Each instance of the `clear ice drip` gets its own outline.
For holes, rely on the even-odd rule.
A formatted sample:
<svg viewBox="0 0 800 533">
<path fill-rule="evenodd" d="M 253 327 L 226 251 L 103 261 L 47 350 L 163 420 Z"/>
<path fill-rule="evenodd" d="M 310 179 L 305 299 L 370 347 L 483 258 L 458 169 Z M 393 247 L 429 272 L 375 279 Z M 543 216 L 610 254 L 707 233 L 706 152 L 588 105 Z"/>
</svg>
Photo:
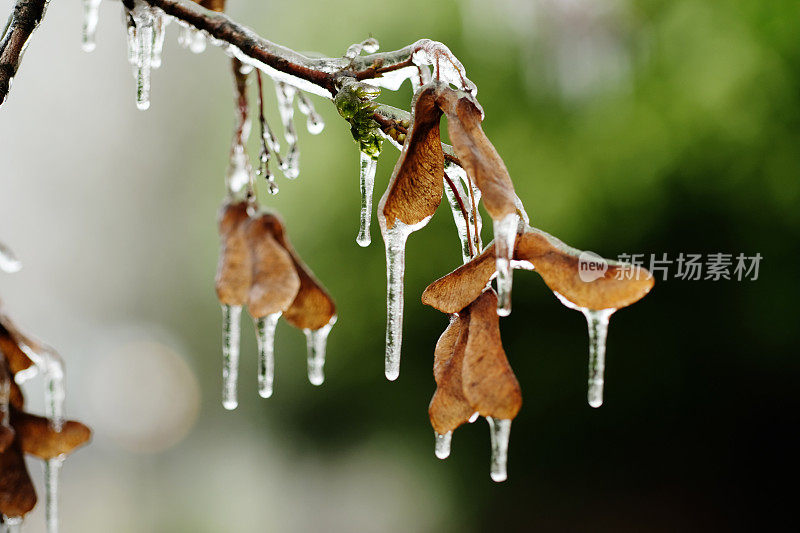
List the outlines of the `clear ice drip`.
<svg viewBox="0 0 800 533">
<path fill-rule="evenodd" d="M 360 191 L 361 195 L 360 228 L 356 240 L 359 246 L 366 247 L 371 244 L 371 236 L 370 231 L 372 212 L 372 205 L 374 182 L 377 166 L 377 160 L 364 152 L 360 152 Z"/>
<path fill-rule="evenodd" d="M 82 43 L 82 50 L 86 52 L 92 52 L 96 47 L 96 30 L 99 18 L 98 13 L 101 0 L 83 0 L 82 4 L 83 10 Z"/>
<path fill-rule="evenodd" d="M 511 419 L 496 419 L 492 417 L 486 417 L 490 429 L 491 451 L 491 461 L 490 474 L 493 481 L 499 482 L 507 480 L 507 456 L 511 425 Z"/>
<path fill-rule="evenodd" d="M 190 49 L 192 52 L 198 54 L 204 52 L 207 46 L 207 40 L 205 34 L 200 30 L 188 25 L 183 25 L 178 36 L 178 42 L 181 47 Z"/>
<path fill-rule="evenodd" d="M 452 436 L 452 431 L 448 431 L 448 432 L 444 434 L 440 434 L 435 431 L 435 454 L 437 458 L 441 459 L 445 459 L 450 456 Z"/>
<path fill-rule="evenodd" d="M 3 519 L 6 533 L 20 533 L 23 522 L 23 518 L 18 516 L 13 517 L 5 516 L 4 514 Z"/>
<path fill-rule="evenodd" d="M 238 406 L 237 390 L 240 347 L 240 319 L 242 307 L 238 306 L 222 305 L 223 324 L 222 329 L 223 378 L 222 404 L 225 409 L 232 410 Z"/>
<path fill-rule="evenodd" d="M 498 220 L 494 220 L 494 234 L 496 261 L 498 302 L 497 314 L 501 316 L 508 316 L 511 311 L 512 269 L 511 265 L 515 244 L 519 216 L 515 213 L 511 213 Z"/>
<path fill-rule="evenodd" d="M 156 69 L 160 68 L 162 61 L 163 46 L 165 41 L 166 29 L 169 20 L 162 10 L 156 8 L 152 8 L 154 20 L 153 29 L 153 42 L 151 64 L 152 68 Z"/>
<path fill-rule="evenodd" d="M 455 192 L 450 188 L 449 184 L 445 184 L 445 192 L 450 205 L 461 243 L 462 258 L 464 263 L 468 262 L 471 258 L 471 250 L 476 254 L 481 253 L 482 243 L 480 232 L 482 228 L 482 222 L 477 207 L 480 200 L 480 192 L 477 187 L 471 186 L 471 182 L 462 168 L 454 164 L 446 164 L 445 169 L 447 176 L 456 188 Z M 468 219 L 465 219 L 456 195 L 460 197 L 468 214 Z M 470 197 L 470 186 L 472 190 Z M 475 209 L 472 208 L 474 202 Z"/>
<path fill-rule="evenodd" d="M 243 190 L 250 182 L 250 173 L 251 171 L 247 154 L 243 145 L 239 142 L 235 141 L 232 147 L 226 177 L 226 183 L 229 193 L 233 195 Z"/>
<path fill-rule="evenodd" d="M 309 132 L 313 135 L 317 135 L 321 133 L 325 126 L 324 120 L 315 109 L 313 104 L 305 93 L 298 91 L 297 94 L 297 102 L 299 111 L 307 117 L 306 125 Z"/>
<path fill-rule="evenodd" d="M 141 110 L 147 110 L 150 105 L 150 78 L 153 55 L 155 17 L 153 11 L 147 4 L 137 1 L 132 9 L 128 11 L 128 54 L 129 60 L 135 68 L 135 75 L 137 82 L 137 107 Z"/>
<path fill-rule="evenodd" d="M 273 392 L 274 370 L 274 340 L 277 323 L 282 313 L 277 312 L 255 320 L 257 336 L 258 352 L 258 391 L 260 396 L 264 398 L 269 398 Z"/>
<path fill-rule="evenodd" d="M 399 369 L 401 354 L 404 298 L 403 290 L 404 282 L 405 254 L 405 246 L 408 238 L 412 231 L 411 227 L 395 219 L 394 227 L 384 231 L 387 271 L 387 320 L 385 366 L 385 374 L 388 380 L 395 381 L 399 376 Z"/>
<path fill-rule="evenodd" d="M 58 533 L 59 527 L 58 511 L 59 485 L 60 472 L 63 464 L 64 459 L 62 455 L 61 457 L 52 458 L 45 461 L 44 466 L 44 471 L 46 498 L 45 507 L 47 533 Z"/>
<path fill-rule="evenodd" d="M 297 144 L 297 134 L 295 129 L 293 120 L 294 112 L 293 104 L 297 89 L 283 82 L 276 82 L 276 91 L 278 103 L 278 109 L 284 128 L 284 137 L 288 144 L 288 151 L 280 167 L 286 177 L 290 179 L 295 179 L 299 174 L 299 148 Z"/>
<path fill-rule="evenodd" d="M 13 251 L 1 242 L 0 243 L 0 270 L 1 270 L 7 273 L 13 273 L 19 271 L 22 267 L 21 263 L 17 258 Z"/>
<path fill-rule="evenodd" d="M 566 307 L 582 312 L 586 318 L 588 328 L 590 345 L 589 349 L 588 386 L 587 400 L 590 406 L 597 408 L 601 406 L 603 401 L 605 358 L 607 333 L 610 317 L 617 309 L 611 308 L 596 310 L 578 306 L 557 292 L 553 292 Z"/>
<path fill-rule="evenodd" d="M 446 45 L 435 41 L 427 40 L 419 43 L 420 47 L 412 56 L 412 62 L 418 66 L 431 65 L 434 69 L 434 77 L 442 81 L 453 85 L 475 96 L 477 93 L 477 89 L 474 83 L 467 78 L 465 69 L 462 64 L 449 49 Z"/>
<path fill-rule="evenodd" d="M 360 43 L 356 43 L 349 46 L 344 55 L 345 58 L 350 59 L 354 59 L 363 51 L 369 54 L 377 52 L 379 49 L 379 42 L 374 38 L 370 37 Z"/>
<path fill-rule="evenodd" d="M 64 403 L 66 394 L 65 390 L 64 379 L 65 374 L 63 361 L 60 356 L 54 350 L 48 349 L 44 357 L 45 365 L 44 380 L 45 378 L 45 413 L 49 420 L 51 426 L 55 431 L 60 432 L 63 427 L 64 421 Z"/>
<path fill-rule="evenodd" d="M 318 386 L 324 382 L 324 366 L 326 354 L 326 345 L 329 334 L 333 325 L 334 325 L 338 317 L 334 316 L 328 324 L 316 330 L 304 329 L 307 341 L 307 364 L 308 378 L 310 383 Z"/>
</svg>

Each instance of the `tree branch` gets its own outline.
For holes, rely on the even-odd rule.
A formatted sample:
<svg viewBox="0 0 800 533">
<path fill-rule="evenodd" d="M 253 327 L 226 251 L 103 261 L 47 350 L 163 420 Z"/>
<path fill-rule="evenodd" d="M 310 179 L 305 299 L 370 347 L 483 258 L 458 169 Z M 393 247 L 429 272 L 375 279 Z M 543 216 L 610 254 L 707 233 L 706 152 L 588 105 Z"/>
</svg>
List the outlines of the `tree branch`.
<svg viewBox="0 0 800 533">
<path fill-rule="evenodd" d="M 17 72 L 31 36 L 43 18 L 50 0 L 17 0 L 0 40 L 0 105 L 5 101 L 14 78 Z"/>
</svg>

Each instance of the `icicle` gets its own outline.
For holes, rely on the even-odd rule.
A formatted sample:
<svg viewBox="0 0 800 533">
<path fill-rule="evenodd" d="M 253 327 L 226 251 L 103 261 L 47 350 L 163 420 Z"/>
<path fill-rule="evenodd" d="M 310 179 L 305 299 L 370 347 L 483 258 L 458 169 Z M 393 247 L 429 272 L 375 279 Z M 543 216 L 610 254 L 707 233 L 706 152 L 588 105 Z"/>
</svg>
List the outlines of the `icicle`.
<svg viewBox="0 0 800 533">
<path fill-rule="evenodd" d="M 154 16 L 153 33 L 153 42 L 151 62 L 152 68 L 156 69 L 160 68 L 162 61 L 163 46 L 165 41 L 166 27 L 168 20 L 165 14 L 160 9 L 152 8 L 153 18 Z"/>
<path fill-rule="evenodd" d="M 491 465 L 490 474 L 492 479 L 496 482 L 506 481 L 507 477 L 507 454 L 510 435 L 511 423 L 511 419 L 497 419 L 490 417 L 485 417 L 490 427 L 491 453 Z"/>
<path fill-rule="evenodd" d="M 296 179 L 299 173 L 299 148 L 297 144 L 297 134 L 294 127 L 293 119 L 294 113 L 293 104 L 295 95 L 297 91 L 295 88 L 282 82 L 276 82 L 276 91 L 278 103 L 278 108 L 284 128 L 284 136 L 288 144 L 288 151 L 281 168 L 285 176 L 290 179 Z"/>
<path fill-rule="evenodd" d="M 23 518 L 18 516 L 14 517 L 10 517 L 4 515 L 3 518 L 6 533 L 20 533 L 23 522 Z"/>
<path fill-rule="evenodd" d="M 388 380 L 395 381 L 399 376 L 399 369 L 401 353 L 404 297 L 403 288 L 405 261 L 405 244 L 412 231 L 410 227 L 395 219 L 394 227 L 384 232 L 387 270 L 387 321 L 385 367 L 385 374 Z"/>
<path fill-rule="evenodd" d="M 207 44 L 207 40 L 203 32 L 189 25 L 183 25 L 178 37 L 178 42 L 181 47 L 190 49 L 194 53 L 198 54 L 205 51 Z"/>
<path fill-rule="evenodd" d="M 608 326 L 611 316 L 617 309 L 611 308 L 596 310 L 578 306 L 568 300 L 558 292 L 553 292 L 564 306 L 582 312 L 586 318 L 588 327 L 590 346 L 588 381 L 588 392 L 587 396 L 589 405 L 597 409 L 603 402 L 604 375 L 606 344 Z"/>
<path fill-rule="evenodd" d="M 273 392 L 274 368 L 274 338 L 277 322 L 282 313 L 278 312 L 256 319 L 256 326 L 258 346 L 258 387 L 259 395 L 264 398 L 269 398 Z"/>
<path fill-rule="evenodd" d="M 60 432 L 64 423 L 64 402 L 66 397 L 64 382 L 64 366 L 63 361 L 60 356 L 52 349 L 47 349 L 43 357 L 45 362 L 45 413 L 49 420 L 51 426 L 55 431 Z"/>
<path fill-rule="evenodd" d="M 372 211 L 372 205 L 374 181 L 377 167 L 377 160 L 364 152 L 360 152 L 360 189 L 361 197 L 360 228 L 356 241 L 359 246 L 366 247 L 371 244 L 371 237 L 370 230 Z"/>
<path fill-rule="evenodd" d="M 449 184 L 445 183 L 445 193 L 450 204 L 455 224 L 457 229 L 461 244 L 462 259 L 465 264 L 471 259 L 474 249 L 469 241 L 473 230 L 467 228 L 468 221 L 465 219 L 456 195 L 458 195 L 465 202 L 465 196 L 463 188 L 460 185 L 458 180 L 454 179 L 449 168 L 444 170 L 456 188 L 455 192 L 450 188 Z"/>
<path fill-rule="evenodd" d="M 229 193 L 235 194 L 241 191 L 250 182 L 250 171 L 248 159 L 243 145 L 237 142 L 235 142 L 232 148 L 230 156 L 229 164 L 226 176 L 226 182 Z"/>
<path fill-rule="evenodd" d="M 1 242 L 0 243 L 0 270 L 9 273 L 13 273 L 19 271 L 22 267 L 21 263 L 17 258 L 13 251 Z"/>
<path fill-rule="evenodd" d="M 518 217 L 517 213 L 511 213 L 499 220 L 494 220 L 494 228 L 496 263 L 497 277 L 498 306 L 497 313 L 501 316 L 508 316 L 511 311 L 512 270 L 511 265 L 511 260 L 513 256 L 517 230 Z"/>
<path fill-rule="evenodd" d="M 222 403 L 225 409 L 232 410 L 238 406 L 237 390 L 240 340 L 240 319 L 242 307 L 238 306 L 222 305 L 223 323 L 222 349 L 223 355 L 223 382 Z"/>
<path fill-rule="evenodd" d="M 452 431 L 448 431 L 448 432 L 444 434 L 440 434 L 435 432 L 435 454 L 437 458 L 442 459 L 446 459 L 450 454 L 451 449 Z"/>
<path fill-rule="evenodd" d="M 307 339 L 307 368 L 309 381 L 314 385 L 321 385 L 324 381 L 324 367 L 326 352 L 326 345 L 328 336 L 333 325 L 336 323 L 337 317 L 334 315 L 328 324 L 316 330 L 306 329 L 303 330 Z"/>
<path fill-rule="evenodd" d="M 322 118 L 316 111 L 313 104 L 303 92 L 299 91 L 297 93 L 297 101 L 300 112 L 307 116 L 306 126 L 309 133 L 316 135 L 322 132 L 325 126 L 324 120 Z"/>
<path fill-rule="evenodd" d="M 474 423 L 479 417 L 479 412 L 475 412 L 469 419 L 468 422 L 470 423 Z"/>
<path fill-rule="evenodd" d="M 47 533 L 58 533 L 59 528 L 58 509 L 59 487 L 59 480 L 61 468 L 64 460 L 63 456 L 52 458 L 45 461 L 44 466 L 44 470 L 46 497 L 45 507 L 46 517 Z"/>
<path fill-rule="evenodd" d="M 98 20 L 98 11 L 101 0 L 83 0 L 83 16 L 82 39 L 82 50 L 86 52 L 92 52 L 96 47 L 96 31 Z"/>
<path fill-rule="evenodd" d="M 147 110 L 150 105 L 150 77 L 153 53 L 154 35 L 154 19 L 153 12 L 148 5 L 138 1 L 128 13 L 128 54 L 129 60 L 135 67 L 137 83 L 137 107 L 141 110 Z"/>
</svg>

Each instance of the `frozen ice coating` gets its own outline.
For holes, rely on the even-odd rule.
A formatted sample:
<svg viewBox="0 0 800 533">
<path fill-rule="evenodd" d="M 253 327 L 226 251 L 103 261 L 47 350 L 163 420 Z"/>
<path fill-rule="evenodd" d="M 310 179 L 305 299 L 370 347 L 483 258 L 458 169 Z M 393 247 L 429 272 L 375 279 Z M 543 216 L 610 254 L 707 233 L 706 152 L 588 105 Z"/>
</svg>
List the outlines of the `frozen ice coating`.
<svg viewBox="0 0 800 533">
<path fill-rule="evenodd" d="M 242 191 L 250 182 L 250 171 L 248 157 L 243 145 L 241 143 L 235 142 L 231 150 L 229 164 L 226 176 L 226 183 L 229 194 L 233 195 Z"/>
<path fill-rule="evenodd" d="M 492 417 L 486 417 L 490 430 L 491 452 L 491 458 L 490 475 L 493 481 L 499 482 L 507 480 L 507 456 L 511 425 L 511 419 L 496 419 Z"/>
<path fill-rule="evenodd" d="M 19 271 L 22 267 L 21 263 L 17 258 L 13 251 L 1 242 L 0 243 L 0 270 L 1 270 L 7 273 L 13 273 Z"/>
<path fill-rule="evenodd" d="M 64 404 L 66 395 L 64 381 L 64 366 L 63 361 L 58 353 L 51 349 L 46 349 L 43 356 L 45 367 L 44 375 L 45 383 L 45 412 L 53 429 L 60 432 L 64 423 Z"/>
<path fill-rule="evenodd" d="M 450 454 L 451 448 L 452 434 L 452 430 L 444 434 L 440 434 L 434 431 L 435 437 L 435 454 L 437 458 L 442 459 L 446 459 Z"/>
<path fill-rule="evenodd" d="M 479 412 L 475 412 L 469 419 L 468 422 L 470 423 L 474 423 L 478 419 L 480 414 Z"/>
<path fill-rule="evenodd" d="M 147 4 L 137 1 L 132 9 L 128 11 L 127 27 L 128 35 L 128 59 L 134 64 L 137 83 L 137 107 L 141 110 L 147 110 L 150 105 L 150 78 L 153 55 L 155 17 L 153 11 Z"/>
<path fill-rule="evenodd" d="M 462 64 L 452 53 L 447 46 L 439 42 L 428 40 L 420 42 L 420 48 L 412 56 L 412 62 L 418 66 L 431 65 L 434 71 L 433 76 L 437 79 L 453 85 L 475 96 L 477 93 L 477 89 L 474 83 L 467 78 L 465 69 Z"/>
<path fill-rule="evenodd" d="M 3 519 L 6 533 L 20 533 L 23 522 L 23 517 L 12 517 L 4 516 Z"/>
<path fill-rule="evenodd" d="M 395 220 L 394 226 L 384 231 L 387 272 L 387 318 L 385 368 L 385 374 L 388 380 L 395 381 L 399 376 L 399 369 L 401 354 L 404 296 L 403 292 L 405 260 L 405 247 L 407 240 L 413 229 L 399 220 Z"/>
<path fill-rule="evenodd" d="M 82 43 L 82 50 L 86 52 L 92 52 L 96 47 L 96 30 L 98 22 L 98 13 L 101 0 L 83 0 L 82 4 L 83 10 Z"/>
<path fill-rule="evenodd" d="M 304 329 L 307 341 L 307 369 L 309 382 L 314 385 L 321 385 L 324 381 L 324 366 L 326 354 L 326 349 L 327 339 L 331 330 L 338 317 L 334 315 L 328 324 L 316 330 Z"/>
<path fill-rule="evenodd" d="M 601 406 L 603 402 L 604 372 L 607 331 L 610 317 L 616 309 L 591 310 L 581 309 L 587 320 L 590 344 L 590 352 L 588 376 L 588 404 L 596 409 Z"/>
<path fill-rule="evenodd" d="M 306 126 L 309 133 L 316 135 L 320 134 L 324 129 L 325 125 L 323 118 L 316 111 L 313 104 L 309 99 L 308 96 L 301 91 L 297 91 L 297 101 L 300 112 L 307 116 Z"/>
<path fill-rule="evenodd" d="M 360 55 L 362 51 L 369 54 L 377 52 L 379 48 L 379 42 L 374 38 L 371 37 L 361 42 L 350 45 L 344 55 L 345 58 L 352 59 Z"/>
<path fill-rule="evenodd" d="M 64 458 L 62 457 L 56 457 L 45 461 L 44 466 L 45 490 L 46 499 L 45 503 L 46 523 L 47 533 L 58 533 L 59 529 L 58 506 L 60 473 Z"/>
<path fill-rule="evenodd" d="M 242 307 L 238 306 L 222 305 L 223 324 L 222 328 L 223 374 L 223 381 L 222 404 L 225 409 L 232 410 L 238 406 L 237 386 L 240 349 L 240 319 Z"/>
<path fill-rule="evenodd" d="M 153 43 L 151 64 L 152 68 L 159 69 L 162 63 L 162 55 L 166 32 L 166 27 L 169 21 L 165 14 L 160 9 L 152 8 L 152 12 L 154 17 L 153 34 Z"/>
<path fill-rule="evenodd" d="M 264 398 L 269 398 L 273 392 L 274 370 L 274 339 L 277 323 L 282 313 L 277 312 L 255 320 L 258 348 L 258 391 L 260 396 Z"/>
<path fill-rule="evenodd" d="M 360 227 L 356 240 L 359 246 L 366 247 L 371 244 L 371 236 L 370 231 L 372 212 L 372 206 L 374 182 L 377 166 L 377 160 L 364 152 L 360 152 L 360 192 L 361 196 Z"/>
<path fill-rule="evenodd" d="M 178 36 L 178 43 L 184 48 L 188 48 L 194 53 L 198 54 L 205 51 L 207 44 L 206 38 L 202 31 L 196 29 L 188 25 L 183 25 Z"/>
<path fill-rule="evenodd" d="M 473 254 L 479 251 L 474 248 L 474 241 L 470 242 L 473 238 L 473 228 L 468 226 L 468 220 L 465 219 L 456 195 L 458 194 L 469 211 L 471 211 L 465 201 L 467 199 L 456 172 L 450 168 L 446 167 L 445 171 L 456 189 L 455 193 L 448 184 L 445 184 L 444 191 L 449 202 L 461 244 L 462 259 L 464 263 L 468 263 Z"/>
<path fill-rule="evenodd" d="M 608 326 L 611 315 L 618 309 L 612 308 L 594 310 L 578 306 L 557 292 L 553 292 L 566 307 L 582 312 L 586 318 L 588 328 L 590 345 L 588 381 L 588 404 L 596 409 L 601 406 L 603 402 L 604 375 L 606 344 Z"/>
<path fill-rule="evenodd" d="M 297 134 L 293 123 L 294 111 L 293 104 L 297 89 L 292 86 L 282 82 L 276 82 L 275 86 L 278 103 L 278 109 L 284 128 L 284 137 L 288 144 L 288 151 L 280 167 L 286 177 L 290 179 L 295 179 L 299 174 L 299 148 L 297 144 Z"/>
<path fill-rule="evenodd" d="M 511 264 L 517 232 L 518 218 L 517 213 L 511 213 L 498 220 L 494 220 L 494 231 L 497 275 L 498 315 L 507 317 L 511 311 L 512 269 Z"/>
</svg>

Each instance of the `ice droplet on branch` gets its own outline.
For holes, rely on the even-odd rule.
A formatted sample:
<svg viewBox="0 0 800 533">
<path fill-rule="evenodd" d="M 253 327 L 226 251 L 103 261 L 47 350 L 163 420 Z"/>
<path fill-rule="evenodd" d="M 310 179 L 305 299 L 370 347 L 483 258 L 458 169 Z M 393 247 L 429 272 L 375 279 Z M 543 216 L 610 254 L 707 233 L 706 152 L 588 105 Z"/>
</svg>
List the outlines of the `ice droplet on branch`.
<svg viewBox="0 0 800 533">
<path fill-rule="evenodd" d="M 507 456 L 511 425 L 511 419 L 496 419 L 492 417 L 486 417 L 490 430 L 491 452 L 491 461 L 490 474 L 492 479 L 496 482 L 506 481 L 507 477 Z"/>
<path fill-rule="evenodd" d="M 58 533 L 59 527 L 58 509 L 59 491 L 60 473 L 64 459 L 62 455 L 61 457 L 52 458 L 45 461 L 44 466 L 44 471 L 46 498 L 45 506 L 47 533 Z"/>
<path fill-rule="evenodd" d="M 153 43 L 151 64 L 154 69 L 160 68 L 162 61 L 163 46 L 164 46 L 166 31 L 166 27 L 169 21 L 166 15 L 160 9 L 152 8 L 153 18 L 154 16 L 153 31 Z"/>
<path fill-rule="evenodd" d="M 83 0 L 82 4 L 83 10 L 82 41 L 82 50 L 86 52 L 92 52 L 96 47 L 96 30 L 98 22 L 98 13 L 101 0 Z"/>
<path fill-rule="evenodd" d="M 306 126 L 308 131 L 313 135 L 318 135 L 324 130 L 325 124 L 323 119 L 316 111 L 313 104 L 309 99 L 308 96 L 301 91 L 297 91 L 297 96 L 298 108 L 300 112 L 307 116 Z"/>
<path fill-rule="evenodd" d="M 222 404 L 225 409 L 232 410 L 238 406 L 237 389 L 240 346 L 240 319 L 242 306 L 222 305 L 223 325 L 222 323 L 223 381 Z"/>
<path fill-rule="evenodd" d="M 320 386 L 324 381 L 324 367 L 326 352 L 326 345 L 328 337 L 332 327 L 336 322 L 338 316 L 334 315 L 328 324 L 316 330 L 304 329 L 307 341 L 307 369 L 309 382 L 314 385 Z"/>
<path fill-rule="evenodd" d="M 128 11 L 127 25 L 128 37 L 128 55 L 129 59 L 135 67 L 135 75 L 137 82 L 137 107 L 141 110 L 147 110 L 150 105 L 150 79 L 153 51 L 154 14 L 150 7 L 142 2 L 137 1 L 132 9 Z"/>
<path fill-rule="evenodd" d="M 280 167 L 286 177 L 293 180 L 299 176 L 299 148 L 297 144 L 297 134 L 293 123 L 294 110 L 293 105 L 294 99 L 297 89 L 285 83 L 276 81 L 275 85 L 279 112 L 284 128 L 284 137 L 288 144 L 288 150 L 286 155 L 283 160 L 283 165 Z"/>
<path fill-rule="evenodd" d="M 587 397 L 589 405 L 595 408 L 601 407 L 603 400 L 605 358 L 607 334 L 610 317 L 618 309 L 610 308 L 595 310 L 578 306 L 568 300 L 557 292 L 553 292 L 564 305 L 569 308 L 577 310 L 583 313 L 587 321 L 589 336 L 588 390 Z"/>
<path fill-rule="evenodd" d="M 515 213 L 511 213 L 498 220 L 494 220 L 494 232 L 497 278 L 498 307 L 497 312 L 499 316 L 508 316 L 511 311 L 512 269 L 511 265 L 515 244 L 519 216 Z"/>
<path fill-rule="evenodd" d="M 277 312 L 255 320 L 256 327 L 258 350 L 258 391 L 260 396 L 264 398 L 269 398 L 273 392 L 274 370 L 274 343 L 275 331 L 278 320 L 283 313 Z"/>
<path fill-rule="evenodd" d="M 21 263 L 17 258 L 13 251 L 1 242 L 0 243 L 0 270 L 1 270 L 7 273 L 13 273 L 19 271 L 22 267 Z"/>
<path fill-rule="evenodd" d="M 18 516 L 13 517 L 5 516 L 4 514 L 3 519 L 6 533 L 20 533 L 23 522 L 23 518 Z"/>
<path fill-rule="evenodd" d="M 356 240 L 357 244 L 362 247 L 368 247 L 371 243 L 371 236 L 370 231 L 372 211 L 372 206 L 374 182 L 377 166 L 377 160 L 364 152 L 360 152 L 360 192 L 361 196 L 360 227 Z"/>
<path fill-rule="evenodd" d="M 444 434 L 440 434 L 435 431 L 435 454 L 437 458 L 442 459 L 446 459 L 450 454 L 451 449 L 452 431 L 448 431 L 448 432 Z"/>
</svg>

